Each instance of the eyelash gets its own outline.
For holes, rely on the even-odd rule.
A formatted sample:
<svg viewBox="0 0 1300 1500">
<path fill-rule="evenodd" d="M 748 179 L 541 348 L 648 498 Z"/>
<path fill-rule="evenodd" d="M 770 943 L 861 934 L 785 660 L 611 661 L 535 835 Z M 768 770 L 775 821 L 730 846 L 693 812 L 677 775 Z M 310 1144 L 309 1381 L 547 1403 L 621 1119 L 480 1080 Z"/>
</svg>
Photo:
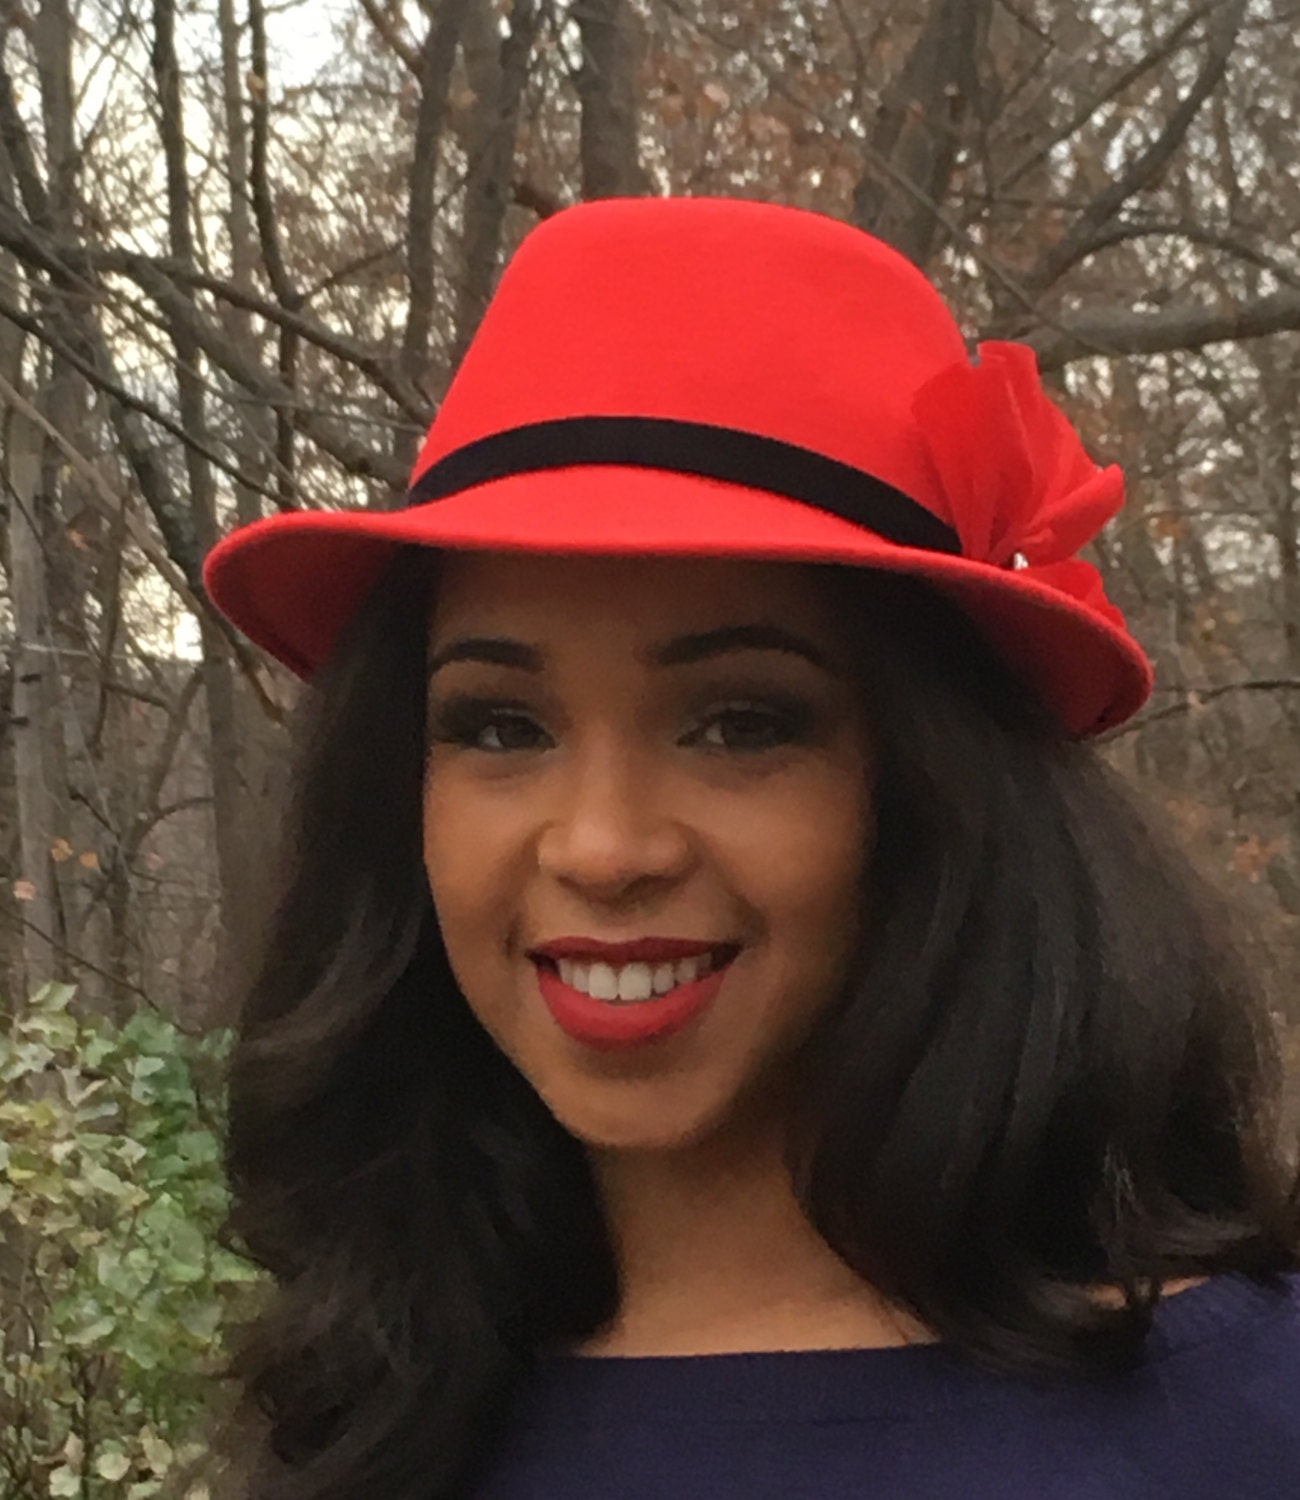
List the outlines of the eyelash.
<svg viewBox="0 0 1300 1500">
<path fill-rule="evenodd" d="M 521 746 L 486 746 L 479 743 L 485 730 L 513 723 L 527 723 L 540 730 L 526 705 L 507 701 L 464 697 L 450 699 L 434 714 L 431 738 L 435 743 L 453 745 L 492 755 L 523 753 L 539 748 L 536 744 Z M 690 733 L 692 739 L 714 724 L 736 719 L 763 720 L 769 734 L 777 737 L 759 745 L 707 745 L 703 748 L 722 753 L 753 755 L 775 750 L 808 739 L 814 716 L 810 707 L 797 698 L 764 700 L 736 699 L 719 706 L 702 720 L 698 729 Z"/>
</svg>

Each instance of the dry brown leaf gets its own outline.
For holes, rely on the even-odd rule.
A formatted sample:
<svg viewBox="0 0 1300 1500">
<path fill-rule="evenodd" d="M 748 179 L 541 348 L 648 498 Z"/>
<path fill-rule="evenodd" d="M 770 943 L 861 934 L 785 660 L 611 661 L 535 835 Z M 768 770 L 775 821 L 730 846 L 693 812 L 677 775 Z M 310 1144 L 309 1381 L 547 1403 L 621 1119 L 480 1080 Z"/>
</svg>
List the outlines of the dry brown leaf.
<svg viewBox="0 0 1300 1500">
<path fill-rule="evenodd" d="M 1230 860 L 1232 869 L 1252 882 L 1257 883 L 1271 862 L 1286 849 L 1287 840 L 1283 837 L 1263 840 L 1256 834 L 1251 834 L 1237 843 Z"/>
<path fill-rule="evenodd" d="M 1189 532 L 1189 523 L 1186 516 L 1165 511 L 1148 517 L 1146 523 L 1149 535 L 1154 539 L 1182 540 Z"/>
</svg>

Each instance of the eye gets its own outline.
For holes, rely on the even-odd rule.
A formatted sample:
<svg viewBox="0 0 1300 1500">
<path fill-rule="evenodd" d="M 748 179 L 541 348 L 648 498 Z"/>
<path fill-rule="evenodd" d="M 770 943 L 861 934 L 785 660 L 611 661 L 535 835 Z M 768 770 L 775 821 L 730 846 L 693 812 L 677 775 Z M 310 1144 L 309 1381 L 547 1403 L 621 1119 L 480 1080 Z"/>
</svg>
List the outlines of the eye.
<svg viewBox="0 0 1300 1500">
<path fill-rule="evenodd" d="M 481 732 L 475 739 L 475 748 L 499 752 L 524 750 L 538 748 L 545 735 L 534 722 L 522 715 L 514 714 L 504 714 L 483 725 Z"/>
<path fill-rule="evenodd" d="M 737 702 L 721 707 L 709 715 L 687 741 L 713 749 L 754 753 L 779 748 L 807 737 L 811 716 L 806 706 L 793 703 L 781 706 L 747 702 Z"/>
<path fill-rule="evenodd" d="M 546 733 L 529 714 L 516 706 L 471 699 L 452 699 L 433 713 L 430 738 L 436 743 L 448 744 L 492 754 L 526 751 L 542 748 L 549 741 Z"/>
</svg>

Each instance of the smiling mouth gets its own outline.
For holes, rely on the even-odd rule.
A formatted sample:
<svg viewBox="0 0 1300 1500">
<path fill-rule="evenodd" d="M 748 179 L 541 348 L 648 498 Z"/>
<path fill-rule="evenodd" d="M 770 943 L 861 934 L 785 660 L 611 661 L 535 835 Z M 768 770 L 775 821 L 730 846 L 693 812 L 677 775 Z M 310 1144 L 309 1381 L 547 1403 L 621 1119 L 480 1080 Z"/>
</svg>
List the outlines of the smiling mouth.
<svg viewBox="0 0 1300 1500">
<path fill-rule="evenodd" d="M 660 999 L 684 985 L 691 984 L 727 966 L 740 952 L 738 945 L 728 945 L 697 955 L 672 961 L 611 964 L 600 960 L 590 961 L 534 955 L 533 960 L 539 967 L 558 975 L 564 984 L 593 999 L 612 1004 L 640 1004 Z"/>
</svg>

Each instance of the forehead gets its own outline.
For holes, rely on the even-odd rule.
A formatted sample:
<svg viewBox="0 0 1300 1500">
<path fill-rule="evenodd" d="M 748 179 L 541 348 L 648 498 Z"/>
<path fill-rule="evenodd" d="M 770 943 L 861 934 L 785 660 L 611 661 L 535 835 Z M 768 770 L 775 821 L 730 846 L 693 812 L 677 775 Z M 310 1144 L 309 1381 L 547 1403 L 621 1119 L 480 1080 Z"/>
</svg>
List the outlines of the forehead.
<svg viewBox="0 0 1300 1500">
<path fill-rule="evenodd" d="M 805 564 L 734 559 L 533 555 L 466 551 L 443 554 L 439 562 L 432 625 L 434 639 L 469 629 L 555 638 L 596 628 L 630 638 L 649 639 L 726 624 L 761 622 L 802 629 L 830 645 L 838 635 L 841 617 L 828 569 Z"/>
</svg>

